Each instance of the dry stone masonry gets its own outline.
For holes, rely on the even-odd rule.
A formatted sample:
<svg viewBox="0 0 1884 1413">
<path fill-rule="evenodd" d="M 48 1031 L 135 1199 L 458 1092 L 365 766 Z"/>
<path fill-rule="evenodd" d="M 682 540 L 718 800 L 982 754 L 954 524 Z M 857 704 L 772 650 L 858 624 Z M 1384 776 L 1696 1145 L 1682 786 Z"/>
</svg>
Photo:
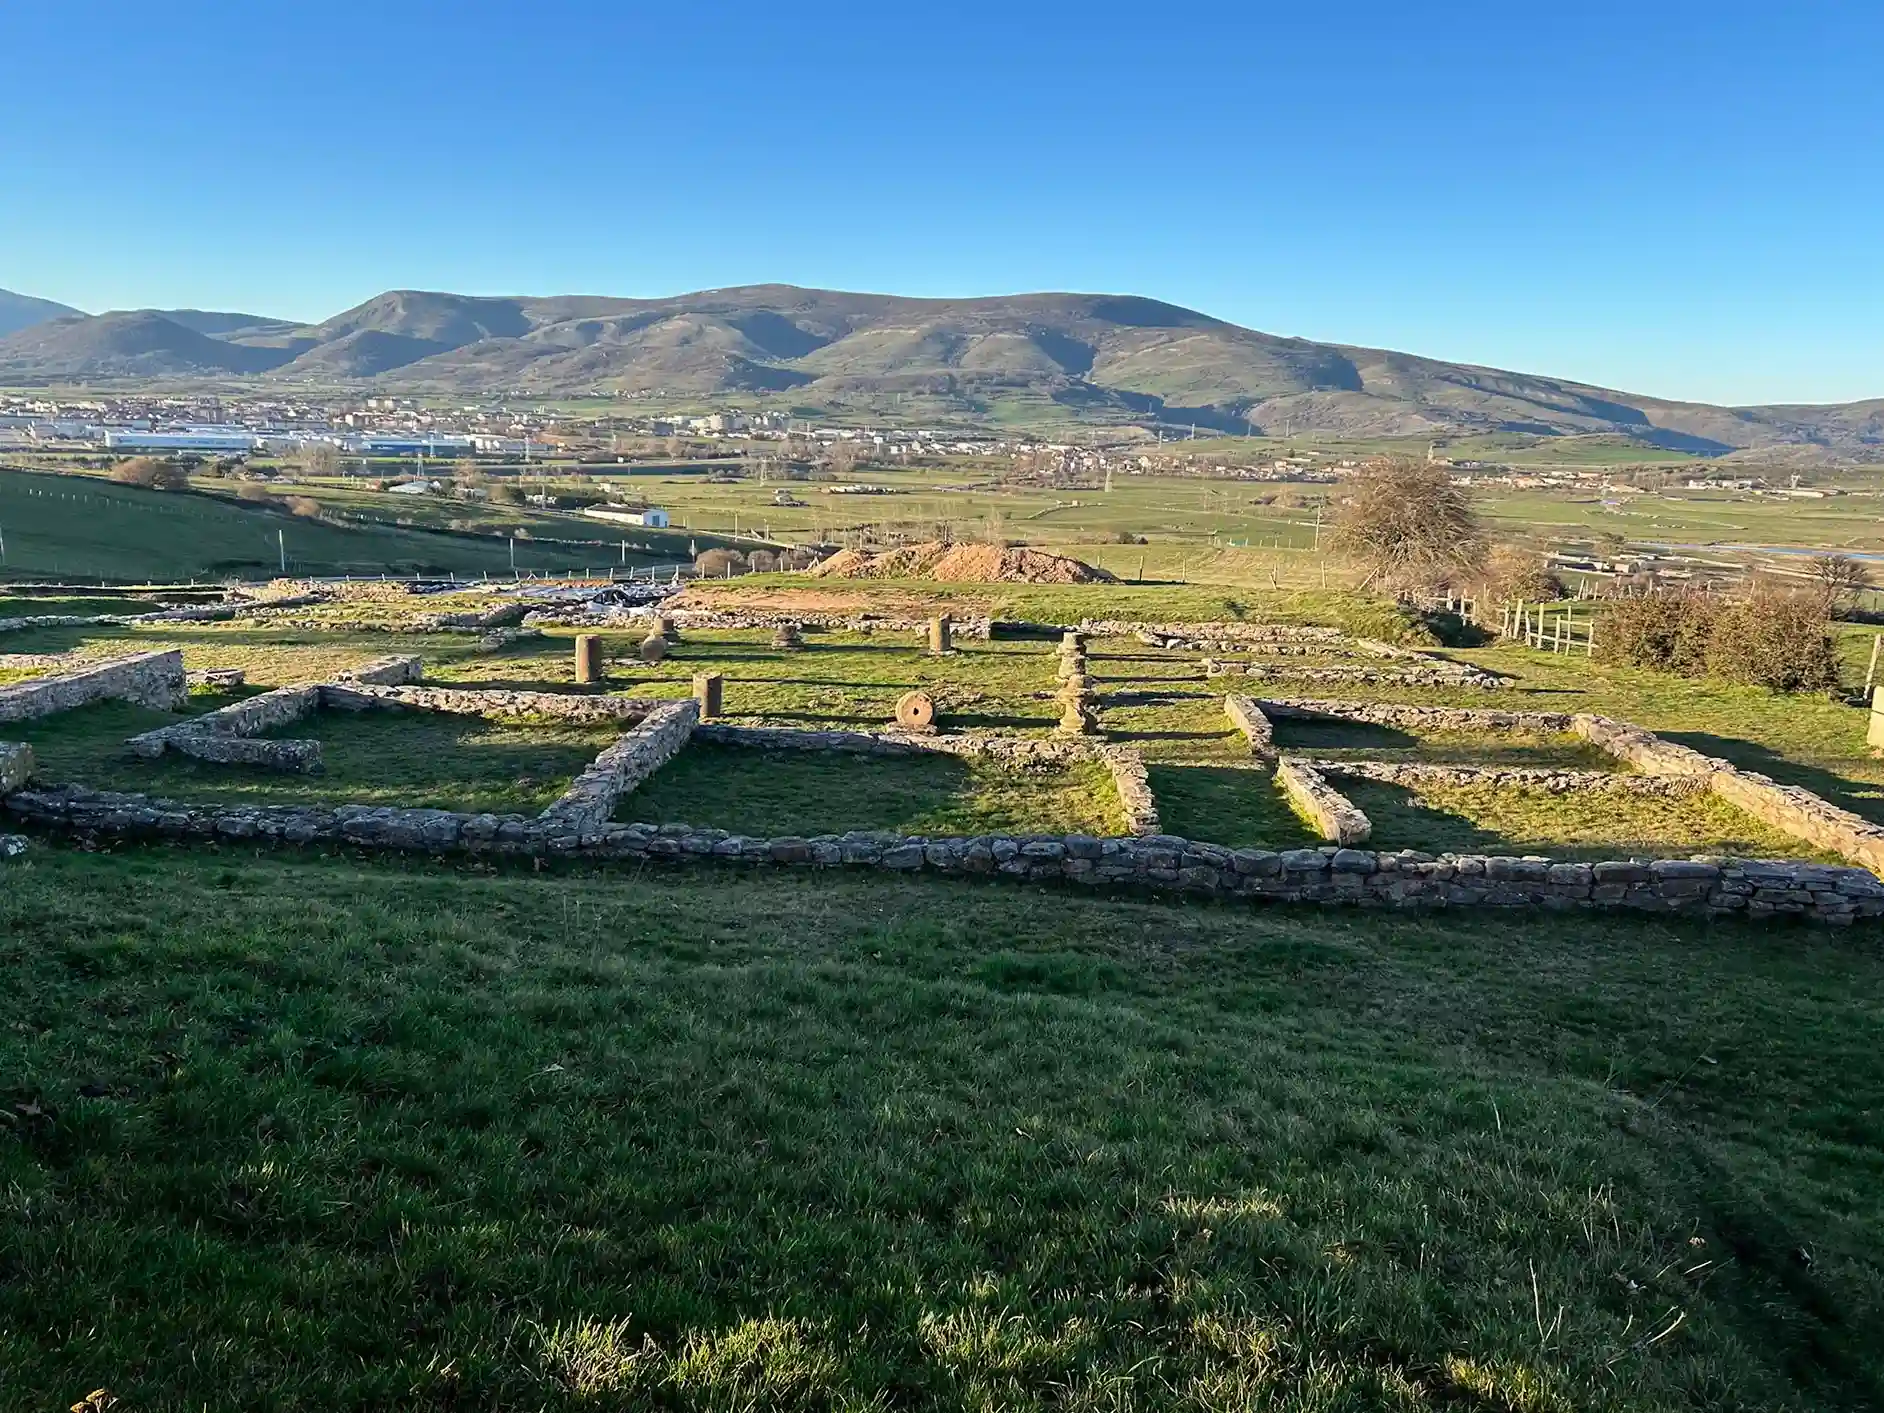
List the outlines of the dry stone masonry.
<svg viewBox="0 0 1884 1413">
<path fill-rule="evenodd" d="M 621 799 L 676 755 L 689 741 L 699 718 L 698 704 L 691 698 L 659 705 L 638 726 L 604 751 L 541 816 L 542 822 L 587 836 L 606 826 Z"/>
<path fill-rule="evenodd" d="M 298 773 L 317 773 L 323 764 L 320 742 L 300 739 L 256 740 L 263 732 L 304 720 L 321 708 L 323 688 L 315 684 L 278 689 L 130 739 L 126 744 L 133 755 L 153 760 L 169 751 L 209 762 L 240 765 Z"/>
<path fill-rule="evenodd" d="M 1467 687 L 1489 690 L 1505 687 L 1505 678 L 1465 665 L 1429 658 L 1424 666 L 1380 667 L 1339 664 L 1312 665 L 1231 660 L 1211 657 L 1203 660 L 1206 677 L 1237 676 L 1264 682 L 1294 681 L 1324 684 L 1352 684 L 1445 687 Z"/>
<path fill-rule="evenodd" d="M 339 674 L 339 680 L 344 683 L 379 686 L 395 686 L 417 684 L 423 680 L 423 659 L 416 655 L 393 655 L 372 661 L 360 667 Z"/>
<path fill-rule="evenodd" d="M 1783 785 L 1763 774 L 1741 770 L 1726 761 L 1665 740 L 1642 727 L 1598 715 L 1494 711 L 1363 702 L 1262 700 L 1258 708 L 1272 719 L 1337 719 L 1437 731 L 1489 730 L 1576 734 L 1645 776 L 1694 782 L 1762 822 L 1876 872 L 1884 871 L 1884 827 L 1832 804 L 1802 787 Z"/>
<path fill-rule="evenodd" d="M 1290 757 L 1292 761 L 1326 776 L 1357 778 L 1417 788 L 1423 786 L 1510 786 L 1556 794 L 1617 792 L 1666 798 L 1684 798 L 1706 792 L 1706 784 L 1698 779 L 1565 769 L 1500 766 L 1489 767 L 1415 762 Z"/>
<path fill-rule="evenodd" d="M 1225 714 L 1247 740 L 1252 755 L 1265 759 L 1274 758 L 1273 725 L 1253 698 L 1233 694 L 1225 697 Z"/>
<path fill-rule="evenodd" d="M 25 786 L 31 779 L 35 770 L 35 756 L 30 746 L 23 743 L 0 742 L 0 797 Z"/>
<path fill-rule="evenodd" d="M 187 682 L 180 651 L 166 651 L 140 654 L 104 662 L 59 675 L 37 678 L 0 688 L 0 721 L 34 720 L 104 700 L 118 699 L 159 710 L 175 710 L 187 699 Z"/>
<path fill-rule="evenodd" d="M 1884 884 L 1864 869 L 1783 861 L 1742 862 L 1708 859 L 1582 864 L 1535 858 L 1366 851 L 1332 846 L 1279 852 L 1230 848 L 1163 835 L 1110 840 L 1086 836 L 992 836 L 936 838 L 875 833 L 765 839 L 679 825 L 601 824 L 590 830 L 577 820 L 374 807 L 202 807 L 68 786 L 14 791 L 3 802 L 8 815 L 37 827 L 81 834 L 263 845 L 331 845 L 436 855 L 578 856 L 599 861 L 721 863 L 755 867 L 866 868 L 902 874 L 978 875 L 1229 900 L 1261 900 L 1406 909 L 1441 909 L 1458 906 L 1632 911 L 1701 917 L 1790 915 L 1835 927 L 1884 916 Z"/>
<path fill-rule="evenodd" d="M 1365 814 L 1331 786 L 1317 769 L 1303 758 L 1283 757 L 1276 765 L 1275 776 L 1294 808 L 1315 826 L 1321 837 L 1344 847 L 1364 842 L 1371 836 L 1372 824 Z"/>
<path fill-rule="evenodd" d="M 1277 780 L 1331 843 L 1322 849 L 1240 850 L 1163 835 L 1142 760 L 1134 749 L 1076 736 L 1046 739 L 895 732 L 827 732 L 701 724 L 697 702 L 424 687 L 421 659 L 402 654 L 369 663 L 335 682 L 282 688 L 132 739 L 138 755 L 180 751 L 200 758 L 305 770 L 319 768 L 319 743 L 263 739 L 264 733 L 322 710 L 415 710 L 621 723 L 628 728 L 539 818 L 398 808 L 203 806 L 35 782 L 33 755 L 25 746 L 0 743 L 0 809 L 28 825 L 92 836 L 342 846 L 433 854 L 459 853 L 645 861 L 715 860 L 752 866 L 863 867 L 902 873 L 977 874 L 1202 896 L 1408 908 L 1475 906 L 1624 909 L 1703 916 L 1795 915 L 1833 926 L 1883 916 L 1884 829 L 1809 793 L 1596 715 L 1226 696 L 1224 710 L 1259 756 L 1273 755 L 1273 719 L 1338 719 L 1427 731 L 1575 732 L 1638 773 L 1281 758 Z M 619 801 L 696 737 L 728 744 L 880 754 L 920 751 L 985 756 L 1019 766 L 1048 761 L 1102 761 L 1113 778 L 1128 822 L 1126 835 L 941 838 L 862 833 L 762 840 L 679 824 L 613 824 Z M 1848 868 L 1785 861 L 1673 860 L 1587 864 L 1519 858 L 1362 851 L 1369 821 L 1327 782 L 1341 775 L 1410 784 L 1494 782 L 1554 790 L 1712 791 L 1758 818 L 1868 867 Z M 114 697 L 174 710 L 186 699 L 182 655 L 173 651 L 138 655 L 0 688 L 0 721 L 29 719 Z M 1345 640 L 1336 630 L 1223 624 L 1155 626 L 1144 631 L 1162 645 L 1327 650 Z M 1083 638 L 1069 636 L 1062 662 L 1063 692 L 1088 692 Z M 783 618 L 693 614 L 689 626 L 779 627 Z M 856 619 L 830 625 L 922 631 L 927 623 Z M 1357 650 L 1396 664 L 1407 652 L 1363 640 Z M 1140 626 L 1096 622 L 1073 632 L 1138 632 Z M 482 629 L 498 619 L 483 613 L 461 626 Z"/>
</svg>

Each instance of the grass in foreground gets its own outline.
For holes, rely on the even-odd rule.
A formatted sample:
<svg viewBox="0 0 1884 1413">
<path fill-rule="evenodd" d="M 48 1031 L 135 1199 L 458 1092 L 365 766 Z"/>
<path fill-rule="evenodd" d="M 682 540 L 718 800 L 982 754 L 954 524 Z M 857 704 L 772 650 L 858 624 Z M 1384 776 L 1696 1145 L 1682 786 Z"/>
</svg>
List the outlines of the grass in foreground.
<svg viewBox="0 0 1884 1413">
<path fill-rule="evenodd" d="M 1874 1040 L 1884 969 L 1857 938 L 1629 919 L 1446 917 L 1184 908 L 990 884 L 726 872 L 518 875 L 164 850 L 97 856 L 40 848 L 0 889 L 0 1408 L 63 1407 L 103 1385 L 135 1408 L 534 1407 L 1107 1409 L 1856 1410 L 1882 1401 L 1884 1067 Z"/>
<path fill-rule="evenodd" d="M 1124 831 L 1122 810 L 1109 775 L 1096 762 L 1023 770 L 986 761 L 943 756 L 860 757 L 694 744 L 619 804 L 618 818 L 658 823 L 680 822 L 725 829 L 755 837 L 834 834 L 855 830 L 881 830 L 938 837 L 1036 833 L 1113 835 Z"/>
</svg>

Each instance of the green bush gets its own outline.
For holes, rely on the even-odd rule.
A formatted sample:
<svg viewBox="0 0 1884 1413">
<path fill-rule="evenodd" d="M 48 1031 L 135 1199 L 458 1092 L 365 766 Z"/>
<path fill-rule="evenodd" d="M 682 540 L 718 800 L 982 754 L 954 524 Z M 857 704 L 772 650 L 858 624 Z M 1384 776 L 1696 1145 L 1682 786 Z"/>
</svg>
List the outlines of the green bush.
<svg viewBox="0 0 1884 1413">
<path fill-rule="evenodd" d="M 1645 594 L 1618 602 L 1602 617 L 1595 653 L 1599 661 L 1664 671 L 1691 677 L 1708 675 L 1732 682 L 1790 692 L 1827 690 L 1838 685 L 1837 660 L 1830 635 L 1828 607 L 1822 597 L 1757 587 L 1741 599 L 1726 599 L 1694 591 Z"/>
<path fill-rule="evenodd" d="M 1838 662 L 1829 630 L 1831 603 L 1820 595 L 1776 591 L 1757 593 L 1744 600 L 1727 604 L 1718 615 L 1708 643 L 1706 664 L 1709 674 L 1732 681 L 1787 692 L 1824 691 L 1838 685 Z"/>
</svg>

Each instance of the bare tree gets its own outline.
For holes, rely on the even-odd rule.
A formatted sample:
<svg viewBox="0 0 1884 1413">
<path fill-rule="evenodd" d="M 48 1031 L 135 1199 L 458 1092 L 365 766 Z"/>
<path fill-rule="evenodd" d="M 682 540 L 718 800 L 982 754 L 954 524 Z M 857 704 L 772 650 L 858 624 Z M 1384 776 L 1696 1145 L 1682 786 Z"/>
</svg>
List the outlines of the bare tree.
<svg viewBox="0 0 1884 1413">
<path fill-rule="evenodd" d="M 1809 563 L 1809 572 L 1829 612 L 1853 600 L 1859 592 L 1871 586 L 1869 571 L 1861 562 L 1844 553 L 1830 552 L 1813 556 Z"/>
<path fill-rule="evenodd" d="M 341 462 L 339 450 L 333 444 L 325 442 L 311 442 L 300 449 L 297 460 L 300 471 L 308 477 L 332 477 L 339 473 Z"/>
<path fill-rule="evenodd" d="M 1483 562 L 1488 544 L 1466 492 L 1453 483 L 1445 467 L 1398 458 L 1382 458 L 1367 463 L 1348 480 L 1335 512 L 1333 546 L 1367 568 L 1365 583 L 1394 588 L 1424 587 L 1472 571 Z"/>
<path fill-rule="evenodd" d="M 832 444 L 826 455 L 826 462 L 835 475 L 849 475 L 857 468 L 863 458 L 863 451 L 855 441 L 840 440 Z"/>
</svg>

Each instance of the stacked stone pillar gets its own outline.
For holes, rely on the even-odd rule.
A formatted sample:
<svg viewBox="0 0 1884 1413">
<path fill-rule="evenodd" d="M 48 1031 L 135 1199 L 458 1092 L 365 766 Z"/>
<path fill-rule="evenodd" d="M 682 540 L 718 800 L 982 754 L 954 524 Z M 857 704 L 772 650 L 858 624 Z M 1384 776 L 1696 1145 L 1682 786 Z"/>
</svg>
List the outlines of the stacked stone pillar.
<svg viewBox="0 0 1884 1413">
<path fill-rule="evenodd" d="M 1097 732 L 1096 702 L 1087 668 L 1086 634 L 1070 629 L 1064 634 L 1060 649 L 1058 675 L 1060 685 L 1058 697 L 1062 713 L 1058 728 L 1063 734 L 1088 735 Z"/>
</svg>

